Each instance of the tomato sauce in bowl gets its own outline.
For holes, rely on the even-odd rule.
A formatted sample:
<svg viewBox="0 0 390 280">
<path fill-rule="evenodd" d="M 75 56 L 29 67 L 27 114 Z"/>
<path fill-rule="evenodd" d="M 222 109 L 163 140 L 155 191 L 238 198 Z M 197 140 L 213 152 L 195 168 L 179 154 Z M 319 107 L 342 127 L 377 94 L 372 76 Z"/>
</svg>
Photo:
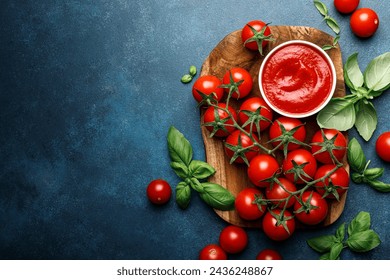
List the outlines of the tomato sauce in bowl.
<svg viewBox="0 0 390 280">
<path fill-rule="evenodd" d="M 260 91 L 264 99 L 271 108 L 278 113 L 285 116 L 299 118 L 306 117 L 314 114 L 321 110 L 331 99 L 336 85 L 336 74 L 334 65 L 330 58 L 321 48 L 314 44 L 306 41 L 298 40 L 292 40 L 284 43 L 274 48 L 265 58 L 260 68 L 259 81 Z"/>
</svg>

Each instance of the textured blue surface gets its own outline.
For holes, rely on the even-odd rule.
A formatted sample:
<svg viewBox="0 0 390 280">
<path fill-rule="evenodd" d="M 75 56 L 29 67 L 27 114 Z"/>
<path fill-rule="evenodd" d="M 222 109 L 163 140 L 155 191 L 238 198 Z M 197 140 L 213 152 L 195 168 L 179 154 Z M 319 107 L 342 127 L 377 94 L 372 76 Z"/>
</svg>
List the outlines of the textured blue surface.
<svg viewBox="0 0 390 280">
<path fill-rule="evenodd" d="M 144 189 L 154 178 L 165 178 L 174 187 L 179 181 L 170 168 L 165 137 L 170 126 L 174 125 L 190 140 L 194 149 L 194 158 L 204 160 L 204 149 L 200 131 L 198 110 L 190 92 L 192 86 L 180 84 L 180 78 L 192 64 L 199 68 L 208 54 L 225 35 L 242 27 L 249 20 L 262 19 L 275 25 L 296 25 L 311 26 L 331 33 L 310 1 L 267 0 L 259 1 L 181 1 L 177 0 L 159 1 L 100 0 L 65 1 L 16 1 L 2 0 L 0 6 L 0 259 L 197 259 L 200 247 L 217 242 L 219 233 L 226 224 L 194 194 L 189 209 L 182 212 L 173 201 L 162 207 L 155 207 L 147 201 Z M 286 259 L 315 259 L 319 256 L 306 245 L 307 238 L 333 233 L 342 222 L 351 220 L 361 210 L 371 212 L 373 226 L 383 243 L 370 253 L 360 254 L 343 251 L 341 259 L 390 259 L 389 194 L 381 194 L 364 185 L 351 184 L 344 213 L 334 225 L 323 229 L 297 232 L 290 240 L 280 243 L 270 242 L 260 230 L 248 230 L 250 245 L 243 253 L 230 257 L 234 259 L 253 259 L 262 248 L 271 247 L 278 249 Z M 336 13 L 331 0 L 325 0 L 330 12 L 342 27 L 340 43 L 344 60 L 355 51 L 359 52 L 359 62 L 363 70 L 371 59 L 389 50 L 390 27 L 390 2 L 362 0 L 360 6 L 371 7 L 378 12 L 382 24 L 373 38 L 362 40 L 352 35 L 349 26 L 349 17 Z M 374 144 L 379 134 L 390 129 L 390 96 L 388 92 L 374 101 L 379 117 L 378 128 L 370 141 L 364 144 L 367 157 L 372 160 L 372 166 L 385 167 L 384 181 L 390 182 L 390 167 L 375 155 Z M 353 128 L 349 136 L 359 137 Z"/>
</svg>

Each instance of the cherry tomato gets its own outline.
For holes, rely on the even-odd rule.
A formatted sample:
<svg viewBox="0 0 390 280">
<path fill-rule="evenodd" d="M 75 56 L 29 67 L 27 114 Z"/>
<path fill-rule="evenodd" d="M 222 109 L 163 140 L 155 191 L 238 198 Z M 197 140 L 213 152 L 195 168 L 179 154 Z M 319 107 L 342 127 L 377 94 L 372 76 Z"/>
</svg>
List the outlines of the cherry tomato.
<svg viewBox="0 0 390 280">
<path fill-rule="evenodd" d="M 255 185 L 259 187 L 266 187 L 270 185 L 270 182 L 262 182 L 263 180 L 271 178 L 280 168 L 278 163 L 275 158 L 269 155 L 261 154 L 254 157 L 250 162 L 250 164 L 247 170 L 248 176 L 251 182 Z"/>
<path fill-rule="evenodd" d="M 314 225 L 318 224 L 323 221 L 326 217 L 328 213 L 328 205 L 325 199 L 321 197 L 321 195 L 316 192 L 312 191 L 305 191 L 301 196 L 301 202 L 298 198 L 296 202 L 295 201 L 294 207 L 295 217 L 301 222 L 308 225 Z"/>
<path fill-rule="evenodd" d="M 171 195 L 171 188 L 168 182 L 162 179 L 157 179 L 152 181 L 151 181 L 147 187 L 147 196 L 150 201 L 155 204 L 160 205 L 167 203 L 170 199 Z"/>
<path fill-rule="evenodd" d="M 232 126 L 235 122 L 231 119 L 237 120 L 237 115 L 235 110 L 230 106 L 227 107 L 230 112 L 232 117 L 232 119 L 227 112 L 220 108 L 226 108 L 226 103 L 219 103 L 218 108 L 211 106 L 205 111 L 204 116 L 204 123 L 206 128 L 214 135 L 218 137 L 225 137 L 235 130 L 234 126 Z"/>
<path fill-rule="evenodd" d="M 327 150 L 319 153 L 316 153 L 322 149 L 321 144 L 315 144 L 318 143 L 323 143 L 324 147 L 328 146 L 331 147 L 331 139 L 335 137 L 334 142 L 335 147 L 332 151 L 333 155 L 334 155 L 338 162 L 341 162 L 346 152 L 347 143 L 346 139 L 343 134 L 339 131 L 335 129 L 323 129 L 323 132 L 319 130 L 314 134 L 312 139 L 311 150 L 316 160 L 322 163 L 326 164 L 330 164 L 334 163 L 330 154 Z M 325 135 L 325 142 L 322 133 Z M 330 144 L 325 144 L 328 142 Z"/>
<path fill-rule="evenodd" d="M 227 256 L 225 252 L 219 245 L 215 244 L 208 244 L 210 245 L 206 245 L 200 252 L 199 256 L 199 260 L 227 260 Z"/>
<path fill-rule="evenodd" d="M 271 35 L 271 31 L 269 27 L 262 21 L 258 20 L 254 20 L 249 22 L 243 27 L 241 35 L 242 41 L 244 43 L 249 39 L 253 37 L 254 35 L 253 31 L 251 29 L 248 25 L 249 25 L 253 28 L 258 32 L 259 32 L 265 27 L 263 35 L 265 36 L 263 37 L 269 36 Z M 254 42 L 249 42 L 245 44 L 245 47 L 251 50 L 255 51 L 259 49 L 257 41 L 252 41 Z M 266 40 L 261 40 L 261 48 L 263 48 L 268 44 L 268 40 L 264 39 Z"/>
<path fill-rule="evenodd" d="M 302 149 L 298 149 L 289 152 L 284 160 L 282 164 L 283 171 L 287 179 L 295 183 L 295 174 L 290 172 L 292 171 L 294 166 L 293 161 L 298 165 L 302 167 L 303 165 L 303 170 L 308 176 L 301 174 L 302 178 L 307 181 L 311 181 L 313 179 L 317 169 L 317 163 L 313 155 L 309 151 Z M 297 177 L 296 183 L 299 184 L 305 183 L 301 178 Z"/>
<path fill-rule="evenodd" d="M 263 216 L 266 210 L 266 205 L 262 205 L 259 207 L 255 202 L 256 197 L 262 198 L 264 196 L 260 190 L 253 188 L 245 188 L 239 192 L 235 200 L 235 209 L 241 218 L 247 220 L 254 220 L 258 219 Z"/>
<path fill-rule="evenodd" d="M 215 93 L 215 96 L 214 96 L 217 101 L 221 100 L 224 94 L 223 88 L 219 88 L 222 84 L 222 83 L 216 76 L 210 75 L 206 75 L 198 78 L 193 85 L 192 89 L 192 93 L 194 98 L 198 103 L 202 101 L 202 97 L 197 91 L 197 90 L 201 92 L 206 95 L 211 95 L 209 94 Z"/>
<path fill-rule="evenodd" d="M 250 114 L 254 113 L 260 108 L 259 112 L 260 114 L 256 116 L 259 120 L 258 124 L 259 124 L 260 131 L 264 131 L 265 129 L 269 127 L 273 118 L 273 111 L 264 100 L 263 98 L 257 97 L 247 98 L 241 105 L 238 114 L 238 118 L 242 126 L 249 120 L 248 112 Z M 256 124 L 256 122 L 254 122 L 252 127 L 252 131 L 258 131 Z M 250 129 L 250 123 L 243 128 Z M 262 117 L 271 121 L 260 119 Z"/>
<path fill-rule="evenodd" d="M 258 154 L 259 150 L 257 146 L 251 147 L 252 146 L 254 144 L 251 138 L 247 135 L 239 130 L 236 130 L 230 134 L 226 139 L 225 144 L 225 151 L 228 157 L 231 159 L 236 155 L 239 156 L 233 161 L 236 163 L 244 163 L 244 157 L 249 161 Z M 260 142 L 256 135 L 252 134 L 253 139 L 257 142 Z M 251 149 L 244 151 L 239 151 L 248 147 Z"/>
<path fill-rule="evenodd" d="M 382 133 L 378 138 L 376 142 L 376 152 L 381 159 L 387 162 L 390 162 L 390 131 L 388 131 L 383 133 Z"/>
<path fill-rule="evenodd" d="M 339 197 L 346 192 L 349 186 L 349 175 L 347 171 L 342 167 L 339 168 L 329 176 L 328 174 L 337 166 L 329 163 L 329 165 L 324 165 L 318 168 L 314 178 L 316 180 L 321 178 L 327 176 L 324 182 L 320 181 L 315 184 L 316 189 L 322 197 L 326 192 L 327 194 L 326 198 L 330 198 L 333 199 Z"/>
<path fill-rule="evenodd" d="M 272 200 L 273 205 L 274 203 L 279 208 L 284 208 L 286 204 L 286 203 L 285 199 L 289 197 L 291 192 L 295 192 L 297 190 L 295 185 L 290 181 L 284 178 L 278 178 L 279 182 L 281 183 L 280 185 L 275 182 L 272 186 L 268 186 L 266 189 L 265 194 L 266 198 Z M 291 197 L 287 203 L 287 208 L 291 207 L 295 202 L 295 196 L 291 196 Z"/>
<path fill-rule="evenodd" d="M 341 13 L 348 14 L 354 11 L 358 6 L 360 1 L 358 0 L 334 0 L 334 5 L 338 12 L 339 11 Z"/>
<path fill-rule="evenodd" d="M 262 223 L 262 227 L 265 234 L 271 239 L 277 241 L 282 241 L 287 239 L 294 233 L 295 229 L 295 220 L 291 213 L 287 210 L 284 211 L 284 215 L 282 217 L 280 209 L 275 209 L 271 211 L 278 219 L 273 216 L 271 212 L 267 212 L 264 216 Z M 287 232 L 286 227 L 288 230 Z"/>
<path fill-rule="evenodd" d="M 282 117 L 277 118 L 272 124 L 269 131 L 270 140 L 272 140 L 282 135 L 282 130 L 280 126 L 281 125 L 284 127 L 287 132 L 299 126 L 300 126 L 292 136 L 297 140 L 301 142 L 305 141 L 306 135 L 306 131 L 305 127 L 302 122 L 298 119 L 286 117 L 282 116 Z M 297 149 L 301 146 L 295 143 L 289 143 L 287 147 L 288 150 L 293 150 Z M 271 143 L 275 147 L 280 144 L 281 141 L 276 141 Z M 282 144 L 279 148 L 279 149 L 283 150 L 283 146 Z"/>
<path fill-rule="evenodd" d="M 223 78 L 223 84 L 226 85 L 231 83 L 230 78 L 230 76 L 232 76 L 235 83 L 239 82 L 239 81 L 243 80 L 243 81 L 239 86 L 238 84 L 238 88 L 239 94 L 236 90 L 232 93 L 232 97 L 237 99 L 241 99 L 245 97 L 251 92 L 253 85 L 253 80 L 249 72 L 243 68 L 237 67 L 233 68 L 226 72 Z M 229 94 L 229 88 L 225 88 L 225 92 Z"/>
<path fill-rule="evenodd" d="M 379 18 L 376 12 L 373 10 L 369 8 L 360 8 L 353 13 L 350 19 L 350 25 L 352 32 L 356 35 L 360 37 L 366 38 L 371 36 L 375 33 L 379 26 Z"/>
<path fill-rule="evenodd" d="M 280 253 L 275 250 L 271 249 L 265 249 L 258 253 L 257 257 L 256 255 L 256 260 L 282 260 L 282 255 L 281 257 Z"/>
<path fill-rule="evenodd" d="M 242 228 L 237 226 L 231 225 L 229 225 L 222 230 L 219 237 L 219 241 L 220 245 L 225 252 L 233 254 L 238 253 L 244 250 L 246 247 L 248 243 L 248 237 L 246 231 Z"/>
</svg>

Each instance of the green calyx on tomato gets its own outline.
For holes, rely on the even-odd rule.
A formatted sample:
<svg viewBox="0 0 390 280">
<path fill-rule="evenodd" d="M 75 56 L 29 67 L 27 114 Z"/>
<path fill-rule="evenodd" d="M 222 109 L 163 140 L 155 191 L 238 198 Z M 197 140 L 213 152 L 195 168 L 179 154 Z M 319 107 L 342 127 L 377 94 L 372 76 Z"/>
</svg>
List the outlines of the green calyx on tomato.
<svg viewBox="0 0 390 280">
<path fill-rule="evenodd" d="M 220 103 L 217 105 L 212 105 L 205 111 L 204 116 L 204 122 L 202 125 L 206 127 L 210 132 L 210 137 L 216 136 L 219 137 L 226 137 L 235 130 L 234 125 L 236 121 L 237 117 L 235 110 L 230 106 L 224 103 Z"/>
<path fill-rule="evenodd" d="M 274 41 L 273 35 L 271 33 L 269 27 L 269 23 L 266 23 L 266 24 L 261 21 L 254 21 L 247 23 L 242 32 L 242 37 L 244 41 L 244 45 L 248 48 L 252 50 L 256 49 L 249 43 L 255 42 L 257 46 L 257 50 L 259 51 L 260 55 L 263 55 L 263 48 L 267 43 L 269 41 Z M 250 31 L 253 35 L 251 37 Z M 260 30 L 256 30 L 259 29 L 260 27 Z"/>
<path fill-rule="evenodd" d="M 346 152 L 346 140 L 344 136 L 339 131 L 332 129 L 321 129 L 315 133 L 312 139 L 313 142 L 310 144 L 312 149 L 313 156 L 322 163 L 326 164 L 330 164 L 332 163 L 341 165 L 341 162 Z"/>
<path fill-rule="evenodd" d="M 254 144 L 259 141 L 255 135 L 249 136 L 239 130 L 236 130 L 230 134 L 226 139 L 225 143 L 225 151 L 229 158 L 230 156 L 230 165 L 234 162 L 239 163 L 244 163 L 249 166 L 249 161 L 259 152 L 259 148 Z"/>
</svg>

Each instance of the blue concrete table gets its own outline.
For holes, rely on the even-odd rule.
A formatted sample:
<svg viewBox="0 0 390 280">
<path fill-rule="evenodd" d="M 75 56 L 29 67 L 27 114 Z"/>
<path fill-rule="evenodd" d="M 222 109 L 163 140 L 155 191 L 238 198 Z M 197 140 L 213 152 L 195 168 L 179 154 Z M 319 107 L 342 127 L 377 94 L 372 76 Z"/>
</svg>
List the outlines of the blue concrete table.
<svg viewBox="0 0 390 280">
<path fill-rule="evenodd" d="M 227 225 L 194 194 L 188 210 L 180 210 L 173 199 L 163 207 L 154 207 L 146 200 L 145 189 L 150 180 L 164 177 L 173 187 L 180 181 L 170 168 L 166 142 L 167 129 L 173 124 L 190 140 L 194 149 L 194 158 L 204 160 L 205 156 L 200 130 L 198 110 L 191 94 L 191 86 L 180 83 L 181 76 L 187 72 L 190 65 L 200 66 L 208 54 L 225 35 L 243 27 L 248 20 L 261 19 L 274 25 L 298 25 L 314 27 L 332 33 L 310 1 L 269 0 L 261 1 L 179 1 L 86 0 L 82 1 L 16 1 L 2 0 L 0 7 L 0 259 L 197 259 L 199 250 L 208 243 L 217 243 L 220 230 Z M 249 229 L 249 246 L 243 253 L 229 257 L 233 259 L 254 259 L 258 252 L 267 247 L 275 248 L 287 259 L 317 259 L 319 255 L 306 245 L 306 239 L 326 234 L 332 234 L 341 223 L 350 221 L 360 211 L 371 212 L 372 226 L 381 238 L 382 244 L 371 252 L 360 254 L 343 251 L 341 259 L 390 259 L 389 194 L 378 193 L 366 185 L 357 185 L 352 182 L 343 214 L 335 224 L 323 229 L 298 231 L 286 242 L 278 243 L 270 241 L 261 230 Z M 340 43 L 344 62 L 351 53 L 358 52 L 362 70 L 375 57 L 389 50 L 390 27 L 389 1 L 362 0 L 360 6 L 369 6 L 378 12 L 381 24 L 374 37 L 363 40 L 354 36 L 349 29 L 349 17 L 338 14 L 330 0 L 325 0 L 331 14 L 341 25 Z M 358 138 L 373 166 L 385 167 L 384 181 L 390 182 L 390 166 L 375 155 L 374 143 L 379 134 L 390 129 L 390 92 L 373 101 L 379 116 L 378 127 L 372 139 L 366 144 L 353 128 L 348 135 Z"/>
</svg>

